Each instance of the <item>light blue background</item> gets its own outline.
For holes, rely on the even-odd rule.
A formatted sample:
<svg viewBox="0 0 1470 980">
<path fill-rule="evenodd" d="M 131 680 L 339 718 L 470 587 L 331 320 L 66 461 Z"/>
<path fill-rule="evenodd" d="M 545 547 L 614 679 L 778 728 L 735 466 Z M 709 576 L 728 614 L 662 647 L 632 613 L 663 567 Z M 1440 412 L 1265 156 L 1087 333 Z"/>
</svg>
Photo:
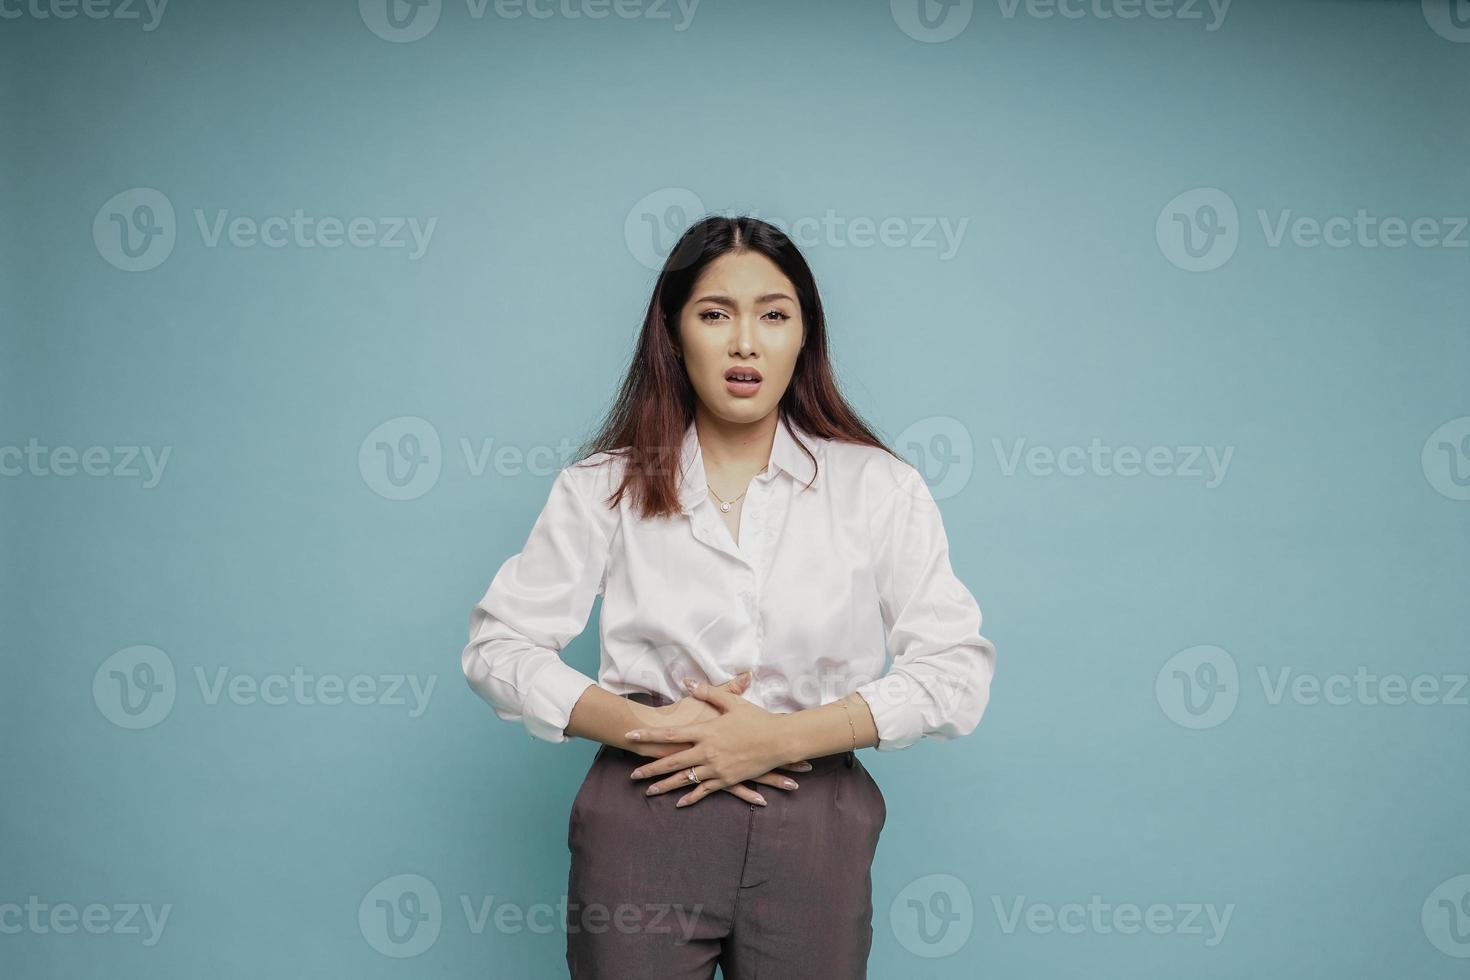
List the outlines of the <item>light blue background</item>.
<svg viewBox="0 0 1470 980">
<path fill-rule="evenodd" d="M 681 188 L 712 212 L 751 211 L 780 222 L 835 213 L 849 230 L 803 244 L 824 292 L 836 362 L 851 401 L 909 456 L 960 435 L 941 503 L 956 569 L 980 601 L 1000 662 L 990 712 L 971 739 L 864 757 L 890 802 L 874 873 L 874 978 L 1463 976 L 1470 942 L 1435 944 L 1438 887 L 1470 872 L 1467 706 L 1271 703 L 1257 673 L 1464 675 L 1470 504 L 1444 492 L 1454 458 L 1426 468 L 1420 454 L 1438 427 L 1470 414 L 1470 248 L 1270 245 L 1256 216 L 1466 216 L 1470 44 L 1437 34 L 1419 3 L 1236 1 L 1217 30 L 1183 17 L 1042 17 L 984 2 L 952 40 L 919 41 L 885 2 L 701 3 L 685 30 L 672 18 L 477 17 L 447 1 L 432 32 L 407 44 L 376 36 L 354 3 L 175 3 L 152 31 L 134 19 L 0 19 L 4 140 L 0 446 L 171 448 L 163 477 L 2 476 L 0 903 L 172 904 L 160 942 L 124 933 L 0 932 L 0 973 L 25 977 L 550 977 L 564 975 L 562 933 L 468 922 L 461 905 L 556 906 L 565 890 L 567 810 L 594 746 L 535 744 L 468 691 L 458 665 L 471 607 L 544 504 L 553 467 L 467 466 L 460 441 L 567 455 L 590 431 L 619 382 L 652 281 L 644 216 L 676 226 Z M 206 246 L 194 210 L 262 220 L 299 209 L 312 216 L 437 219 L 428 249 Z M 195 676 L 406 675 L 435 685 L 422 715 L 396 705 L 209 703 Z M 1225 479 L 1006 471 L 994 444 L 1062 447 L 1232 447 Z M 996 906 L 1061 907 L 1096 896 L 1108 904 L 1233 906 L 1225 935 L 1007 928 Z M 132 188 L 156 188 L 177 211 L 175 248 L 150 271 L 123 272 L 91 235 L 99 209 Z M 176 674 L 176 703 L 156 725 L 129 731 L 92 687 L 109 656 L 139 644 L 162 650 Z M 1172 200 L 1194 188 L 1218 188 L 1238 209 L 1235 252 L 1212 271 L 1186 272 L 1155 224 Z M 1240 671 L 1229 718 L 1194 730 L 1154 685 L 1173 656 L 1205 644 L 1222 648 Z M 358 452 L 378 425 L 421 417 L 441 440 L 440 475 L 420 496 L 399 501 Z M 403 874 L 423 875 L 443 904 L 435 939 L 411 959 L 375 949 L 374 888 Z M 896 217 L 911 236 L 927 217 L 967 223 L 957 251 L 866 241 L 845 222 Z M 959 948 L 935 958 L 908 898 L 932 903 L 946 899 L 974 913 L 931 934 Z M 594 671 L 597 614 L 567 658 Z"/>
</svg>

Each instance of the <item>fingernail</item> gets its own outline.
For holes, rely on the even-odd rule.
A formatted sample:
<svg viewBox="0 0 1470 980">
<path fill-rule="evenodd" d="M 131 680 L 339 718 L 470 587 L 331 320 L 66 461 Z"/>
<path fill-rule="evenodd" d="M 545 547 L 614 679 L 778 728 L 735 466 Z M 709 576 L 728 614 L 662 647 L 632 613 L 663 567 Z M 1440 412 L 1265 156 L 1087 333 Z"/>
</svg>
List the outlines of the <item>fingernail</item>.
<svg viewBox="0 0 1470 980">
<path fill-rule="evenodd" d="M 625 733 L 625 738 L 636 741 L 637 740 L 641 740 L 641 732 L 635 731 L 632 731 Z"/>
<path fill-rule="evenodd" d="M 811 763 L 807 762 L 803 762 L 793 767 L 798 771 L 810 771 L 812 767 Z"/>
<path fill-rule="evenodd" d="M 676 804 L 676 808 L 686 806 L 686 801 L 681 798 Z"/>
<path fill-rule="evenodd" d="M 695 681 L 691 678 L 685 678 L 683 682 L 685 688 L 691 691 L 693 691 L 697 685 Z"/>
<path fill-rule="evenodd" d="M 747 683 L 753 678 L 753 671 L 749 670 L 746 670 L 739 675 L 740 682 L 743 684 Z"/>
<path fill-rule="evenodd" d="M 635 779 L 642 778 L 643 773 L 640 769 L 635 769 L 630 775 L 630 779 Z"/>
<path fill-rule="evenodd" d="M 766 799 L 762 796 L 760 794 L 756 794 L 756 798 L 760 804 L 764 806 L 768 805 Z"/>
<path fill-rule="evenodd" d="M 655 795 L 656 790 L 656 786 L 650 786 L 644 793 L 648 796 Z"/>
<path fill-rule="evenodd" d="M 787 789 L 797 789 L 799 784 L 795 781 L 790 779 L 786 779 L 784 784 Z"/>
</svg>

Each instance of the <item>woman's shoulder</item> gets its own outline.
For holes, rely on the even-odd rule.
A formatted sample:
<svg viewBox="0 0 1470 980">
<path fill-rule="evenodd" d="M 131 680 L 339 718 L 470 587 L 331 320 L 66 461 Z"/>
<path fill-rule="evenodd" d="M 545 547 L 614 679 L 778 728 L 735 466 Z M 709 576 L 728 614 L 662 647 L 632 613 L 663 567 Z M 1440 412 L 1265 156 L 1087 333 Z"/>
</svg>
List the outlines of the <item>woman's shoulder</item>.
<svg viewBox="0 0 1470 980">
<path fill-rule="evenodd" d="M 590 502 L 606 502 L 621 484 L 627 463 L 626 453 L 615 451 L 599 451 L 583 459 L 574 461 L 563 468 L 562 472 Z"/>
<path fill-rule="evenodd" d="M 850 485 L 854 483 L 892 487 L 905 485 L 918 476 L 918 471 L 913 465 L 881 446 L 823 438 L 822 459 L 831 469 L 830 475 Z"/>
</svg>

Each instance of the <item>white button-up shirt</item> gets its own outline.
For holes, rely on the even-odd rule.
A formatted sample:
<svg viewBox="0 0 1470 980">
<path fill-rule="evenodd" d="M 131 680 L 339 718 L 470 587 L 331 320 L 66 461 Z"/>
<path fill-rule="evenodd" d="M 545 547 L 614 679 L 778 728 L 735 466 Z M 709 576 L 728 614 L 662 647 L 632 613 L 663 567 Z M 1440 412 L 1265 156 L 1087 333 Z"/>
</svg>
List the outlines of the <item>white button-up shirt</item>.
<svg viewBox="0 0 1470 980">
<path fill-rule="evenodd" d="M 468 684 L 506 721 L 522 720 L 533 737 L 561 743 L 574 704 L 594 682 L 617 694 L 648 690 L 676 700 L 686 695 L 679 682 L 687 676 L 718 685 L 751 668 L 755 679 L 742 696 L 771 712 L 791 712 L 832 702 L 857 689 L 871 707 L 882 751 L 904 749 L 924 737 L 945 741 L 974 731 L 987 704 L 995 662 L 995 646 L 980 633 L 981 612 L 975 599 L 953 572 L 940 512 L 921 474 L 913 466 L 873 447 L 797 433 L 816 458 L 815 466 L 788 432 L 781 413 L 768 466 L 748 484 L 736 543 L 707 487 L 696 427 L 691 422 L 682 441 L 679 482 L 681 512 L 670 518 L 641 519 L 626 494 L 616 509 L 606 505 L 627 463 L 622 455 L 603 452 L 560 470 L 522 551 L 505 560 L 471 614 L 470 639 L 461 656 Z M 600 667 L 596 681 L 563 661 L 558 652 L 584 630 L 596 595 L 602 595 Z M 885 653 L 894 661 L 885 676 Z"/>
</svg>

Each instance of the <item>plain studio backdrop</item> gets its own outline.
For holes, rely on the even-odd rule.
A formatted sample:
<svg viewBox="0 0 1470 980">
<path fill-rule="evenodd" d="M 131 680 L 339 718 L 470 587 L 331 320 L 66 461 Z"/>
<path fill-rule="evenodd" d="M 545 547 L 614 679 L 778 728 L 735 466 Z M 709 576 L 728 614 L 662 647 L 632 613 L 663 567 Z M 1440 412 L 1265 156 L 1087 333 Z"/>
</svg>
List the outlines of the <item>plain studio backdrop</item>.
<svg viewBox="0 0 1470 980">
<path fill-rule="evenodd" d="M 567 809 L 595 746 L 535 743 L 468 690 L 458 664 L 472 604 L 526 536 L 558 469 L 611 401 L 660 261 L 679 230 L 704 213 L 753 213 L 787 229 L 816 268 L 846 394 L 929 482 L 946 521 L 955 569 L 978 598 L 999 659 L 990 710 L 972 738 L 865 757 L 890 802 L 874 871 L 873 977 L 1460 977 L 1470 954 L 1465 594 L 1470 575 L 1469 5 L 1448 3 L 1086 0 L 787 2 L 604 0 L 253 3 L 0 0 L 1 105 L 0 562 L 0 972 L 9 977 L 562 977 Z M 590 674 L 597 658 L 597 611 L 564 656 Z"/>
</svg>

